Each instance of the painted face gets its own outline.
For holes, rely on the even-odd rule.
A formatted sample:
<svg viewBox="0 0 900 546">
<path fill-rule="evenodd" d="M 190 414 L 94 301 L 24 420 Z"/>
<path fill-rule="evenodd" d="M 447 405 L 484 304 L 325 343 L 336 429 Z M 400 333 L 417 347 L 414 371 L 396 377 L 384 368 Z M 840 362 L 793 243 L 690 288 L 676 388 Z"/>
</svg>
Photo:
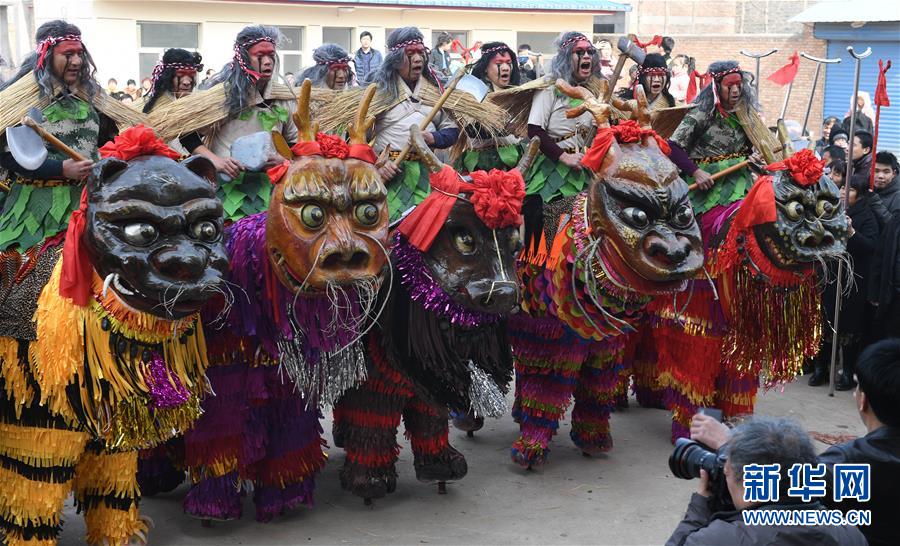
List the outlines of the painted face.
<svg viewBox="0 0 900 546">
<path fill-rule="evenodd" d="M 780 268 L 789 269 L 807 266 L 817 260 L 845 252 L 848 230 L 847 220 L 839 196 L 839 190 L 830 178 L 823 176 L 815 185 L 804 187 L 796 184 L 787 172 L 778 172 L 773 177 L 773 185 L 776 208 L 776 222 L 754 226 L 754 233 L 757 241 L 770 260 Z"/>
<path fill-rule="evenodd" d="M 726 75 L 719 84 L 719 96 L 723 107 L 727 110 L 734 108 L 738 103 L 741 97 L 742 89 L 741 90 L 742 80 L 740 73 L 736 73 Z"/>
<path fill-rule="evenodd" d="M 187 69 L 177 69 L 175 75 L 172 80 L 172 87 L 176 98 L 181 98 L 191 93 L 196 83 L 196 71 Z"/>
<path fill-rule="evenodd" d="M 73 85 L 78 82 L 80 73 L 84 62 L 84 52 L 83 45 L 77 41 L 63 41 L 56 44 L 52 51 L 52 60 L 50 64 L 52 73 L 56 77 L 67 85 Z M 114 83 L 111 87 L 115 88 Z"/>
<path fill-rule="evenodd" d="M 585 81 L 591 76 L 593 68 L 593 56 L 596 51 L 588 41 L 584 40 L 580 40 L 574 44 L 572 55 L 573 76 L 577 82 Z"/>
<path fill-rule="evenodd" d="M 97 163 L 89 188 L 88 220 L 85 241 L 95 269 L 102 279 L 113 275 L 110 287 L 128 305 L 138 310 L 169 319 L 180 318 L 198 311 L 203 303 L 216 293 L 228 266 L 222 235 L 223 211 L 221 203 L 215 195 L 215 168 L 209 160 L 195 156 L 181 163 L 153 155 L 126 162 L 116 159 L 107 159 Z"/>
<path fill-rule="evenodd" d="M 508 313 L 517 305 L 519 298 L 519 288 L 515 272 L 515 260 L 522 246 L 518 227 L 513 227 L 491 230 L 477 216 L 471 203 L 458 198 L 444 225 L 425 256 L 425 260 L 433 277 L 456 302 L 469 309 L 491 314 Z"/>
<path fill-rule="evenodd" d="M 327 74 L 326 75 L 326 84 L 330 89 L 337 90 L 343 90 L 349 79 L 349 67 L 345 64 L 336 64 L 330 66 Z"/>
<path fill-rule="evenodd" d="M 512 72 L 512 58 L 508 51 L 496 55 L 491 60 L 487 68 L 486 74 L 495 89 L 502 89 L 509 86 Z"/>
<path fill-rule="evenodd" d="M 260 80 L 269 80 L 273 73 L 275 67 L 276 57 L 275 46 L 271 43 L 266 41 L 262 41 L 255 44 L 249 48 L 248 53 L 251 69 L 261 74 Z"/>
<path fill-rule="evenodd" d="M 399 70 L 399 74 L 403 80 L 414 85 L 419 79 L 425 67 L 426 58 L 425 53 L 425 47 L 421 44 L 413 44 L 406 47 L 404 53 L 403 60 Z"/>
<path fill-rule="evenodd" d="M 667 80 L 667 76 L 664 74 L 648 74 L 646 80 L 646 84 L 645 88 L 647 92 L 647 96 L 651 100 L 659 95 L 663 90 Z"/>
<path fill-rule="evenodd" d="M 680 289 L 686 280 L 694 276 L 703 264 L 703 250 L 700 232 L 689 200 L 687 184 L 680 178 L 675 167 L 658 148 L 655 142 L 651 141 L 646 145 L 613 143 L 599 173 L 590 187 L 588 204 L 592 230 L 602 236 L 601 257 L 605 270 L 625 285 L 647 294 L 662 293 Z"/>
<path fill-rule="evenodd" d="M 271 263 L 281 283 L 294 293 L 324 290 L 328 284 L 346 285 L 361 278 L 379 276 L 386 263 L 385 249 L 388 243 L 388 212 L 386 202 L 386 190 L 374 165 L 355 159 L 323 158 L 319 156 L 307 156 L 294 161 L 281 183 L 276 185 L 271 196 L 266 231 L 267 246 Z"/>
</svg>

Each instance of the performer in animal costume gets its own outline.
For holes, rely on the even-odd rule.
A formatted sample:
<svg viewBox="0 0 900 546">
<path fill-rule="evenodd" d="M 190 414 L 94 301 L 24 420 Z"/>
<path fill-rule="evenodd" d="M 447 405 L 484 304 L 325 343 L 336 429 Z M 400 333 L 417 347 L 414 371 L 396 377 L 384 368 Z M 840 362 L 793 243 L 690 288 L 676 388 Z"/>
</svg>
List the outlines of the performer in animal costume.
<svg viewBox="0 0 900 546">
<path fill-rule="evenodd" d="M 669 91 L 671 79 L 671 72 L 667 66 L 665 58 L 661 54 L 650 53 L 645 56 L 645 60 L 639 67 L 636 83 L 643 87 L 651 110 L 676 106 L 676 101 Z M 634 99 L 634 88 L 627 88 L 620 93 L 620 97 L 626 100 Z"/>
<path fill-rule="evenodd" d="M 17 74 L 0 86 L 0 130 L 19 123 L 30 108 L 35 107 L 44 113 L 43 128 L 88 160 L 77 162 L 55 148 L 49 148 L 47 158 L 36 170 L 28 170 L 19 165 L 6 147 L 5 137 L 0 136 L 0 182 L 8 191 L 0 209 L 0 261 L 9 279 L 14 276 L 22 261 L 21 253 L 42 243 L 45 238 L 65 231 L 70 213 L 78 207 L 82 186 L 98 157 L 97 149 L 117 133 L 116 122 L 128 125 L 141 122 L 141 114 L 105 95 L 96 82 L 93 60 L 84 45 L 79 28 L 60 19 L 42 24 L 36 32 L 37 50 L 26 57 Z"/>
<path fill-rule="evenodd" d="M 350 145 L 337 135 L 315 134 L 309 111 L 311 85 L 308 79 L 302 86 L 294 119 L 299 131 L 299 143 L 293 147 L 294 159 L 270 173 L 277 182 L 267 211 L 239 220 L 228 229 L 226 243 L 232 266 L 228 279 L 242 292 L 231 302 L 220 302 L 208 311 L 219 315 L 222 304 L 234 303 L 222 328 L 208 330 L 211 367 L 207 373 L 216 396 L 203 402 L 204 413 L 194 429 L 185 435 L 185 455 L 194 483 L 184 502 L 185 513 L 205 519 L 239 519 L 246 483 L 252 482 L 257 521 L 264 522 L 298 505 L 312 505 L 315 475 L 325 464 L 318 406 L 333 403 L 344 390 L 360 383 L 367 377 L 361 337 L 376 309 L 388 242 L 386 191 L 374 165 L 376 157 L 365 139 L 367 109 L 375 88 L 371 88 L 350 126 Z"/>
<path fill-rule="evenodd" d="M 378 88 L 371 111 L 375 118 L 373 147 L 380 156 L 379 171 L 388 188 L 388 203 L 391 221 L 399 219 L 404 212 L 424 199 L 430 193 L 428 169 L 417 155 L 411 153 L 398 165 L 393 164 L 409 141 L 410 127 L 420 125 L 429 115 L 444 90 L 427 63 L 427 52 L 421 32 L 416 27 L 404 27 L 392 31 L 387 40 L 388 53 L 380 67 L 369 77 L 369 82 Z M 496 132 L 504 129 L 506 117 L 501 109 L 486 103 L 480 104 L 464 91 L 454 91 L 447 102 L 455 106 L 441 108 L 425 129 L 424 138 L 429 147 L 436 149 L 450 148 L 459 136 L 459 128 L 478 123 L 486 130 Z M 364 93 L 364 89 L 354 89 L 339 95 L 326 106 L 318 117 L 321 127 L 327 131 L 337 130 L 347 123 Z"/>
<path fill-rule="evenodd" d="M 314 87 L 324 87 L 336 91 L 342 91 L 356 84 L 355 73 L 349 68 L 350 56 L 343 48 L 336 44 L 326 43 L 315 49 L 313 53 L 313 59 L 316 64 L 304 70 L 296 81 L 301 82 L 307 79 L 311 81 Z"/>
<path fill-rule="evenodd" d="M 504 393 L 511 378 L 512 362 L 503 317 L 517 305 L 519 292 L 513 273 L 515 258 L 522 246 L 518 230 L 524 185 L 519 169 L 474 172 L 465 181 L 451 168 L 442 164 L 428 149 L 418 128 L 413 126 L 417 149 L 430 166 L 432 193 L 400 223 L 391 250 L 396 280 L 378 329 L 368 334 L 368 380 L 345 394 L 335 409 L 334 442 L 348 453 L 340 475 L 342 487 L 367 500 L 382 497 L 396 488 L 397 430 L 402 415 L 413 452 L 416 475 L 420 481 L 440 483 L 463 478 L 468 470 L 465 459 L 448 441 L 448 408 L 465 414 L 498 416 L 506 411 Z M 525 156 L 520 167 L 525 169 L 533 154 Z"/>
<path fill-rule="evenodd" d="M 4 330 L 0 344 L 0 521 L 6 544 L 56 544 L 65 500 L 73 491 L 77 509 L 84 513 L 88 543 L 121 545 L 146 540 L 147 525 L 138 514 L 139 490 L 135 479 L 138 449 L 151 446 L 187 429 L 200 414 L 200 399 L 208 390 L 204 374 L 208 358 L 198 309 L 206 299 L 218 292 L 228 263 L 222 238 L 222 210 L 213 190 L 215 171 L 208 159 L 196 157 L 179 164 L 171 159 L 179 156 L 142 125 L 126 131 L 99 151 L 106 158 L 97 163 L 69 224 L 62 249 L 60 236 L 48 239 L 30 261 L 30 273 L 3 296 L 2 307 L 15 307 L 20 323 Z"/>
<path fill-rule="evenodd" d="M 571 439 L 586 455 L 607 451 L 613 446 L 608 423 L 618 379 L 623 334 L 633 332 L 641 311 L 654 295 L 678 293 L 701 268 L 703 259 L 700 232 L 690 206 L 687 186 L 665 156 L 668 146 L 650 127 L 650 112 L 640 86 L 634 106 L 613 98 L 613 106 L 599 102 L 588 90 L 559 80 L 556 87 L 567 97 L 578 99 L 577 106 L 558 114 L 573 119 L 585 113 L 592 115 L 599 130 L 591 147 L 581 162 L 593 181 L 583 192 L 544 206 L 545 239 L 554 243 L 544 265 L 522 262 L 518 272 L 524 288 L 523 313 L 510 317 L 510 329 L 516 361 L 516 401 L 513 413 L 520 425 L 521 436 L 512 444 L 512 460 L 527 468 L 545 462 L 549 443 L 574 394 Z M 635 119 L 609 126 L 612 106 L 621 111 L 632 107 Z"/>
<path fill-rule="evenodd" d="M 457 158 L 454 163 L 454 168 L 461 173 L 465 173 L 480 170 L 488 171 L 492 169 L 509 170 L 516 166 L 524 148 L 519 137 L 509 134 L 492 135 L 490 131 L 482 130 L 477 123 L 461 134 L 460 140 L 454 148 L 453 153 Z M 490 42 L 481 46 L 481 56 L 475 63 L 472 70 L 472 75 L 484 81 L 491 93 L 517 86 L 522 82 L 515 52 L 503 42 Z M 489 93 L 487 100 L 491 101 Z"/>
<path fill-rule="evenodd" d="M 666 404 L 673 412 L 672 438 L 688 437 L 690 420 L 699 407 L 721 408 L 726 418 L 752 413 L 761 376 L 767 387 L 796 378 L 805 359 L 818 353 L 821 336 L 819 278 L 826 260 L 845 260 L 848 225 L 836 186 L 823 172 L 822 164 L 808 149 L 793 154 L 782 123 L 786 159 L 766 166 L 769 175 L 759 177 L 746 197 L 729 208 L 707 211 L 702 222 L 711 279 L 695 279 L 686 294 L 656 300 L 649 306 L 646 327 L 653 332 L 643 340 L 657 358 L 659 386 L 665 389 Z"/>
<path fill-rule="evenodd" d="M 197 75 L 203 71 L 202 56 L 197 52 L 192 52 L 178 48 L 170 48 L 165 51 L 161 59 L 154 68 L 151 79 L 151 86 L 149 92 L 141 98 L 143 103 L 142 110 L 145 114 L 151 114 L 155 109 L 164 107 L 175 100 L 184 98 L 192 93 L 197 83 Z M 168 145 L 184 156 L 191 155 L 178 139 L 172 139 Z M 196 142 L 197 135 L 193 133 L 184 137 L 189 142 Z"/>
<path fill-rule="evenodd" d="M 223 202 L 226 218 L 233 221 L 266 210 L 273 185 L 264 171 L 249 171 L 237 160 L 232 157 L 232 146 L 238 138 L 258 132 L 279 132 L 289 145 L 297 141 L 297 132 L 289 117 L 296 107 L 294 94 L 288 86 L 272 81 L 278 70 L 278 59 L 276 47 L 280 34 L 275 26 L 248 26 L 238 33 L 234 43 L 234 58 L 201 87 L 201 91 L 154 111 L 148 121 L 163 139 L 181 137 L 197 131 L 202 135 L 202 142 L 198 135 L 181 141 L 191 153 L 205 156 L 215 164 L 221 178 L 218 193 Z M 267 166 L 274 166 L 279 160 Z"/>
<path fill-rule="evenodd" d="M 719 61 L 711 64 L 708 71 L 712 80 L 693 101 L 694 107 L 686 115 L 669 140 L 671 148 L 670 158 L 678 167 L 686 181 L 696 183 L 697 187 L 690 195 L 695 214 L 702 218 L 704 226 L 728 212 L 730 207 L 746 195 L 753 183 L 753 175 L 749 167 L 744 167 L 714 182 L 710 179 L 710 175 L 762 154 L 774 158 L 773 152 L 778 148 L 778 144 L 760 118 L 751 74 L 742 70 L 735 61 Z M 658 366 L 659 356 L 655 353 L 652 328 L 641 328 L 637 334 L 629 336 L 626 351 L 634 378 L 634 389 L 642 406 L 665 407 L 666 390 L 658 381 L 660 374 Z M 714 297 L 710 283 L 699 282 L 692 286 L 695 302 Z M 700 279 L 706 280 L 705 273 Z"/>
</svg>

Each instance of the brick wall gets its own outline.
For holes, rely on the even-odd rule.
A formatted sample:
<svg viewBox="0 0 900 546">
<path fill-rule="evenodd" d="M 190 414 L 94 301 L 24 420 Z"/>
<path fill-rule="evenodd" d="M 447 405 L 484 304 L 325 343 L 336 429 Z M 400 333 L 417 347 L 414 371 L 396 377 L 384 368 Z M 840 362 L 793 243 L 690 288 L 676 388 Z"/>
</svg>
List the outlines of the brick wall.
<svg viewBox="0 0 900 546">
<path fill-rule="evenodd" d="M 656 34 L 671 36 L 676 41 L 673 55 L 685 54 L 696 58 L 698 72 L 705 72 L 711 62 L 719 60 L 739 60 L 744 69 L 753 72 L 755 68 L 755 60 L 739 55 L 741 50 L 759 53 L 775 48 L 779 51 L 760 62 L 760 100 L 766 120 L 773 124 L 780 114 L 783 105 L 786 89 L 768 82 L 767 76 L 788 62 L 788 57 L 795 51 L 804 52 L 817 57 L 826 57 L 826 41 L 814 38 L 811 25 L 788 23 L 789 19 L 816 2 L 812 0 L 723 0 L 715 1 L 693 0 L 632 0 L 633 9 L 629 22 L 629 30 L 645 41 Z M 800 69 L 794 83 L 786 117 L 802 123 L 808 102 L 815 70 L 815 63 L 801 58 Z M 821 128 L 824 94 L 825 70 L 823 66 L 810 115 L 809 129 L 817 138 Z M 605 36 L 615 43 L 618 36 Z"/>
</svg>

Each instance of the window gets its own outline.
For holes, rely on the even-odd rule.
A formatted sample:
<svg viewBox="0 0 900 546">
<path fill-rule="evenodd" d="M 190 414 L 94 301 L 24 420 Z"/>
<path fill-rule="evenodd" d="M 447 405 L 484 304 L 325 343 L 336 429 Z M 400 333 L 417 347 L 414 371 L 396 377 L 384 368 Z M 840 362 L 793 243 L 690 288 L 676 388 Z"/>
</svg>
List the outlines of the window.
<svg viewBox="0 0 900 546">
<path fill-rule="evenodd" d="M 333 43 L 340 46 L 349 52 L 352 50 L 353 30 L 352 28 L 342 27 L 323 27 L 323 43 Z"/>
<path fill-rule="evenodd" d="M 433 48 L 437 45 L 438 37 L 445 32 L 449 33 L 454 40 L 459 40 L 462 45 L 468 47 L 468 31 L 450 30 L 437 30 L 432 32 L 431 43 L 425 45 L 430 48 Z"/>
<path fill-rule="evenodd" d="M 556 49 L 553 44 L 554 40 L 558 37 L 559 33 L 551 32 L 518 32 L 516 49 L 523 44 L 529 45 L 532 51 L 536 53 L 542 53 L 545 60 L 555 55 Z"/>
<path fill-rule="evenodd" d="M 139 64 L 139 79 L 151 76 L 153 69 L 166 49 L 176 47 L 194 51 L 199 48 L 199 24 L 193 23 L 176 23 L 138 22 Z"/>
<path fill-rule="evenodd" d="M 279 47 L 279 53 L 281 64 L 280 70 L 282 75 L 289 72 L 297 75 L 301 71 L 302 65 L 302 58 L 304 31 L 303 27 L 285 27 L 279 26 L 278 28 L 284 38 Z"/>
<path fill-rule="evenodd" d="M 593 23 L 593 33 L 598 34 L 623 34 L 625 31 L 625 12 L 618 12 L 606 14 L 595 15 Z"/>
</svg>

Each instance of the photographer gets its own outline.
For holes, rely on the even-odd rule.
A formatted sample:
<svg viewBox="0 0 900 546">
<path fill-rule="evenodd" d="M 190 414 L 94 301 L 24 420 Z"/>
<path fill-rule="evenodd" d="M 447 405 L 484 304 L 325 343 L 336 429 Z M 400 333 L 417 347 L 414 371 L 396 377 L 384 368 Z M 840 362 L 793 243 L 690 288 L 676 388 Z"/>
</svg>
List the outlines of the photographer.
<svg viewBox="0 0 900 546">
<path fill-rule="evenodd" d="M 900 544 L 900 522 L 896 516 L 900 500 L 900 339 L 881 340 L 867 347 L 858 358 L 855 373 L 858 385 L 854 393 L 854 401 L 867 432 L 865 436 L 849 442 L 831 447 L 818 457 L 818 462 L 833 465 L 838 463 L 869 464 L 872 490 L 870 500 L 859 507 L 845 501 L 832 507 L 840 509 L 861 508 L 871 510 L 872 518 L 871 525 L 860 527 L 871 546 L 892 545 Z M 691 438 L 715 449 L 728 440 L 729 428 L 705 415 L 694 415 L 691 426 Z M 830 493 L 825 500 L 832 505 Z"/>
<path fill-rule="evenodd" d="M 722 471 L 728 494 L 736 510 L 712 513 L 708 498 L 714 493 L 708 471 L 701 469 L 698 493 L 693 494 L 685 517 L 667 542 L 667 546 L 768 544 L 866 546 L 866 540 L 854 526 L 745 525 L 742 512 L 752 510 L 825 510 L 820 502 L 801 503 L 787 494 L 790 484 L 788 470 L 796 463 L 816 464 L 815 452 L 808 435 L 795 421 L 782 418 L 752 417 L 731 431 L 730 437 L 722 449 L 725 459 Z M 763 465 L 780 463 L 777 500 L 770 502 L 749 502 L 744 500 L 744 467 L 753 464 Z"/>
</svg>

